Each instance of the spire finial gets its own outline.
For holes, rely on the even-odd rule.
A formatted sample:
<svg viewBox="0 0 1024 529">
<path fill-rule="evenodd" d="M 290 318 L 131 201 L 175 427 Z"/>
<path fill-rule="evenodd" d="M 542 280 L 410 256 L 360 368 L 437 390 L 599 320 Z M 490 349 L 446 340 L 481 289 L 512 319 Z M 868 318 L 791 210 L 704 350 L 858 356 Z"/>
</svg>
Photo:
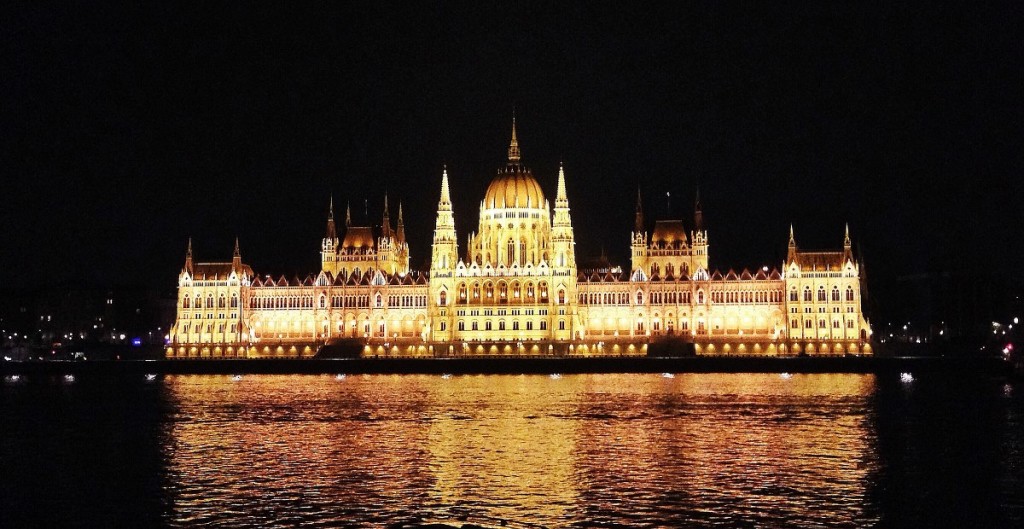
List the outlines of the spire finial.
<svg viewBox="0 0 1024 529">
<path fill-rule="evenodd" d="M 351 220 L 351 216 L 350 203 L 346 201 L 345 227 L 351 227 L 352 222 Z"/>
<path fill-rule="evenodd" d="M 508 149 L 508 160 L 510 164 L 518 164 L 520 160 L 520 152 L 517 139 L 515 110 L 513 108 L 512 131 L 510 145 Z"/>
<path fill-rule="evenodd" d="M 637 189 L 637 193 L 636 212 L 635 219 L 634 232 L 638 234 L 643 232 L 644 228 L 644 222 L 642 206 L 641 190 L 638 183 Z"/>
<path fill-rule="evenodd" d="M 331 240 L 337 239 L 333 207 L 333 196 L 331 196 L 330 201 L 325 238 Z"/>
<path fill-rule="evenodd" d="M 443 168 L 442 182 L 441 191 L 441 195 L 440 202 L 443 204 L 450 204 L 451 200 L 450 199 L 449 184 L 446 166 L 446 163 Z"/>
<path fill-rule="evenodd" d="M 851 242 L 848 223 L 845 224 L 844 243 L 844 247 L 849 247 L 851 246 Z"/>
<path fill-rule="evenodd" d="M 703 231 L 703 213 L 702 211 L 703 207 L 700 195 L 699 182 L 696 187 L 695 201 L 694 208 L 694 226 L 695 230 L 699 231 Z"/>
<path fill-rule="evenodd" d="M 789 232 L 789 245 L 791 246 L 795 246 L 795 241 L 793 225 L 791 222 Z"/>
<path fill-rule="evenodd" d="M 233 257 L 240 257 L 240 251 L 239 240 L 237 236 L 236 235 L 233 254 Z"/>
<path fill-rule="evenodd" d="M 390 218 L 388 204 L 388 197 L 387 192 L 385 192 L 384 199 L 384 204 L 382 224 L 382 232 L 385 237 L 390 237 L 392 232 L 390 222 Z"/>
<path fill-rule="evenodd" d="M 192 273 L 193 266 L 192 245 L 192 240 L 189 236 L 185 259 L 184 268 L 188 273 Z"/>
<path fill-rule="evenodd" d="M 565 180 L 564 169 L 564 165 L 560 161 L 557 184 L 556 200 L 556 204 L 567 203 L 567 197 Z"/>
<path fill-rule="evenodd" d="M 398 212 L 397 231 L 396 235 L 399 243 L 405 243 L 405 235 L 402 204 L 403 203 L 399 202 Z"/>
</svg>

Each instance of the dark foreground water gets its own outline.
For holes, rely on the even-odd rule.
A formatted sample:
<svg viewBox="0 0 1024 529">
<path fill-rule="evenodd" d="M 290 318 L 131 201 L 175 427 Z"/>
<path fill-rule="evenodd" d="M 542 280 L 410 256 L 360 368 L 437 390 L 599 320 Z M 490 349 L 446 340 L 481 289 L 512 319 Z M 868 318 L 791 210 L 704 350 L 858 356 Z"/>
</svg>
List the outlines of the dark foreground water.
<svg viewBox="0 0 1024 529">
<path fill-rule="evenodd" d="M 416 520 L 506 520 L 509 526 L 586 527 L 1020 527 L 1024 521 L 1024 386 L 997 378 L 919 374 L 913 381 L 882 375 L 690 374 L 686 375 L 442 376 L 183 376 L 100 378 L 7 377 L 0 384 L 0 527 L 291 527 L 386 526 Z"/>
</svg>

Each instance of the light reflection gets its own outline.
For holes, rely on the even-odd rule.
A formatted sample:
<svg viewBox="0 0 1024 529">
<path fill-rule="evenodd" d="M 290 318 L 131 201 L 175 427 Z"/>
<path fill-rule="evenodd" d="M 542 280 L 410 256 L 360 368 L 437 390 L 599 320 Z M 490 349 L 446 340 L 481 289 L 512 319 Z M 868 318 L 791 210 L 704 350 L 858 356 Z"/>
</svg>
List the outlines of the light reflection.
<svg viewBox="0 0 1024 529">
<path fill-rule="evenodd" d="M 351 377 L 341 386 L 322 376 L 251 376 L 242 392 L 224 376 L 170 376 L 163 379 L 176 406 L 169 428 L 169 475 L 178 476 L 170 492 L 178 525 L 214 525 L 228 518 L 239 525 L 267 525 L 275 515 L 301 505 L 321 525 L 382 524 L 397 513 L 414 513 L 427 518 L 450 519 L 458 512 L 516 523 L 529 522 L 551 527 L 609 519 L 611 525 L 684 526 L 686 520 L 665 519 L 666 512 L 699 512 L 726 522 L 757 518 L 769 525 L 814 525 L 822 520 L 842 526 L 871 525 L 866 485 L 878 467 L 870 421 L 863 420 L 863 409 L 875 388 L 874 375 L 803 375 L 786 380 L 775 374 L 678 374 L 668 381 L 645 375 L 565 375 L 559 384 L 547 384 L 544 376 L 470 376 L 438 379 L 437 375 Z"/>
<path fill-rule="evenodd" d="M 903 372 L 900 374 L 900 378 L 901 382 L 906 383 L 911 383 L 914 381 L 914 377 L 911 373 L 907 372 Z"/>
</svg>

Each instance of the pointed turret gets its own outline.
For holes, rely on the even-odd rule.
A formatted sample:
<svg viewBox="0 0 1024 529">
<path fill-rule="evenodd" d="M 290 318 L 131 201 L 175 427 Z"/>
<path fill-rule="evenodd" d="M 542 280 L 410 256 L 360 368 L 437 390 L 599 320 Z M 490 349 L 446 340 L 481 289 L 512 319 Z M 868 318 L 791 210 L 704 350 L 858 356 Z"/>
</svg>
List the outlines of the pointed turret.
<svg viewBox="0 0 1024 529">
<path fill-rule="evenodd" d="M 637 190 L 637 195 L 634 230 L 635 234 L 641 234 L 644 230 L 644 220 L 642 206 L 642 200 L 640 187 L 638 185 Z"/>
<path fill-rule="evenodd" d="M 382 237 L 392 237 L 392 230 L 390 222 L 389 210 L 388 205 L 388 197 L 386 192 L 384 198 L 384 203 L 382 223 L 381 229 L 382 233 Z"/>
<path fill-rule="evenodd" d="M 556 207 L 559 207 L 559 203 L 563 203 L 567 204 L 568 200 L 567 197 L 565 181 L 564 168 L 563 163 L 560 161 L 557 184 L 556 201 Z"/>
<path fill-rule="evenodd" d="M 849 227 L 848 223 L 846 223 L 845 228 L 844 239 L 843 243 L 844 251 L 844 261 L 853 261 L 852 250 L 852 243 L 850 238 Z"/>
<path fill-rule="evenodd" d="M 334 217 L 333 204 L 333 195 L 330 200 L 330 201 L 325 238 L 325 242 L 329 240 L 330 241 L 334 241 L 335 246 L 338 238 L 337 233 Z"/>
<path fill-rule="evenodd" d="M 787 258 L 788 263 L 793 263 L 796 259 L 797 247 L 795 242 L 794 231 L 792 223 L 791 222 L 789 233 L 788 249 Z"/>
<path fill-rule="evenodd" d="M 193 263 L 192 240 L 190 236 L 188 239 L 187 249 L 185 259 L 184 270 L 191 275 L 193 272 Z"/>
<path fill-rule="evenodd" d="M 400 201 L 399 205 L 397 227 L 397 233 L 396 237 L 399 244 L 405 244 L 405 232 L 403 214 L 403 209 Z"/>
<path fill-rule="evenodd" d="M 518 165 L 520 161 L 520 152 L 517 139 L 516 128 L 516 121 L 515 114 L 513 111 L 512 130 L 510 145 L 508 149 L 508 161 L 509 165 Z"/>
<path fill-rule="evenodd" d="M 439 200 L 439 210 L 451 210 L 451 203 L 448 177 L 446 168 L 446 164 L 443 169 L 440 202 Z"/>
<path fill-rule="evenodd" d="M 703 222 L 703 215 L 702 211 L 703 207 L 699 191 L 699 185 L 696 191 L 695 199 L 694 214 L 694 229 L 698 231 L 704 231 Z"/>
<path fill-rule="evenodd" d="M 232 262 L 232 271 L 241 271 L 241 262 L 239 242 L 238 238 L 236 237 L 234 246 Z"/>
<path fill-rule="evenodd" d="M 351 203 L 346 202 L 345 224 L 346 228 L 351 227 L 352 223 L 350 204 Z"/>
</svg>

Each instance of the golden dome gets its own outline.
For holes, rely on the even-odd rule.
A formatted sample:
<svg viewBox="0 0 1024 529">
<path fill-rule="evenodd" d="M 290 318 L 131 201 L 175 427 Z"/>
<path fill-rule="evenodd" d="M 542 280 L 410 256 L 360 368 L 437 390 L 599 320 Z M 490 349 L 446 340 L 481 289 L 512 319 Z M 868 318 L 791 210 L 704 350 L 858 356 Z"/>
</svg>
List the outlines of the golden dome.
<svg viewBox="0 0 1024 529">
<path fill-rule="evenodd" d="M 484 203 L 484 208 L 511 208 L 515 207 L 522 208 L 543 208 L 545 201 L 544 195 L 540 186 L 529 171 L 516 167 L 510 167 L 508 171 L 501 171 L 490 184 L 485 194 Z"/>
</svg>

